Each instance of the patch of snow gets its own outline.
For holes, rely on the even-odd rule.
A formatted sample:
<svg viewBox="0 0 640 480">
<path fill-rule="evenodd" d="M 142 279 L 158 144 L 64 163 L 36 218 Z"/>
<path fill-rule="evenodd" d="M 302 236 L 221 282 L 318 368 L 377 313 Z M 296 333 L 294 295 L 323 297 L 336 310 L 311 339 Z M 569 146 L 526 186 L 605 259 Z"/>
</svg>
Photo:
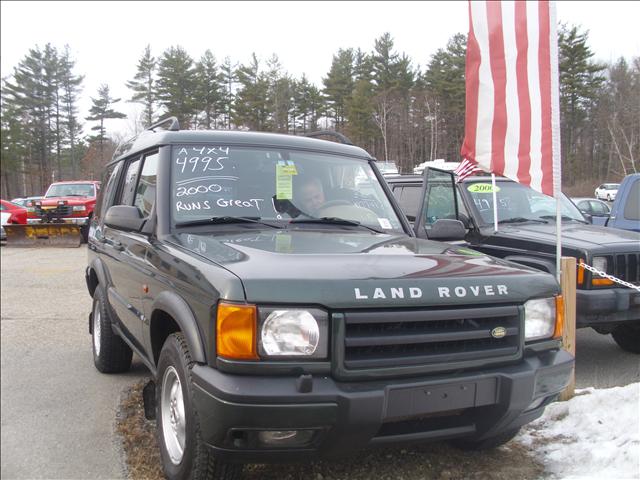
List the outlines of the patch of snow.
<svg viewBox="0 0 640 480">
<path fill-rule="evenodd" d="M 607 478 L 619 480 L 640 479 L 640 383 L 635 383 L 622 387 L 599 389 L 589 388 L 576 391 L 576 396 L 569 401 L 553 403 L 547 407 L 543 416 L 522 429 L 516 440 L 533 450 L 535 455 L 544 463 L 546 471 L 554 478 L 569 480 L 603 479 Z"/>
</svg>

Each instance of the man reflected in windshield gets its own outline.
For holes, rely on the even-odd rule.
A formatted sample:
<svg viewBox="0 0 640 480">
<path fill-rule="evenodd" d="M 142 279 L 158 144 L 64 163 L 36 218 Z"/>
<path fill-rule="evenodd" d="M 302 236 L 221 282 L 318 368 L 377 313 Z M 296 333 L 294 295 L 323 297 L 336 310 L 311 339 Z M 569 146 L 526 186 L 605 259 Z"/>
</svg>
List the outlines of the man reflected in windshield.
<svg viewBox="0 0 640 480">
<path fill-rule="evenodd" d="M 301 182 L 297 183 L 295 193 L 295 200 L 296 206 L 306 214 L 316 216 L 320 208 L 326 202 L 322 183 L 318 178 L 312 177 L 303 178 Z"/>
</svg>

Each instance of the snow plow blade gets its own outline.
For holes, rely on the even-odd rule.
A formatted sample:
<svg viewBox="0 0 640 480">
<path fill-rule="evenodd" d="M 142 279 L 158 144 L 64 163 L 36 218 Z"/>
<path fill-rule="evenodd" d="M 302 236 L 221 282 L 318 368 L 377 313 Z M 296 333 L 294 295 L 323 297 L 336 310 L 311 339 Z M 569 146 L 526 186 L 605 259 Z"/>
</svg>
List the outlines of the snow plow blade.
<svg viewBox="0 0 640 480">
<path fill-rule="evenodd" d="M 41 246 L 62 247 L 79 247 L 81 243 L 81 234 L 79 225 L 61 223 L 57 224 L 53 223 L 44 223 L 42 224 L 16 225 L 5 225 L 4 227 L 6 234 L 6 245 L 9 247 L 37 247 Z"/>
</svg>

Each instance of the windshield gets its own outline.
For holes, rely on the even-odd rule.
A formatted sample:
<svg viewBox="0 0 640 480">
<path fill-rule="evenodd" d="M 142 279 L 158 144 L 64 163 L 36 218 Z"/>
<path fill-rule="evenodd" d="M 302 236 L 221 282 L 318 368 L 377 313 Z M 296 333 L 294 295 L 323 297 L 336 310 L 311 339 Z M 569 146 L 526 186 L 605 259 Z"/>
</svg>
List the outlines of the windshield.
<svg viewBox="0 0 640 480">
<path fill-rule="evenodd" d="M 556 202 L 554 198 L 535 191 L 521 184 L 514 182 L 501 182 L 496 182 L 496 189 L 498 221 L 506 223 L 510 220 L 554 220 L 556 213 Z M 493 189 L 490 181 L 479 181 L 463 183 L 464 194 L 468 197 L 479 213 L 483 222 L 488 225 L 493 223 Z M 585 222 L 583 215 L 577 208 L 566 196 L 562 195 L 561 200 L 561 213 L 564 220 L 573 220 Z"/>
<path fill-rule="evenodd" d="M 91 197 L 95 196 L 94 185 L 92 184 L 55 184 L 50 186 L 44 198 L 71 196 Z"/>
<path fill-rule="evenodd" d="M 224 221 L 218 220 L 211 224 L 231 223 L 236 220 L 246 226 L 255 224 L 247 219 L 283 224 L 292 222 L 307 225 L 301 220 L 318 219 L 345 220 L 383 231 L 402 231 L 401 224 L 367 160 L 320 153 L 282 149 L 233 147 L 216 145 L 172 147 L 172 222 L 174 226 L 192 225 L 217 217 L 225 217 Z"/>
</svg>

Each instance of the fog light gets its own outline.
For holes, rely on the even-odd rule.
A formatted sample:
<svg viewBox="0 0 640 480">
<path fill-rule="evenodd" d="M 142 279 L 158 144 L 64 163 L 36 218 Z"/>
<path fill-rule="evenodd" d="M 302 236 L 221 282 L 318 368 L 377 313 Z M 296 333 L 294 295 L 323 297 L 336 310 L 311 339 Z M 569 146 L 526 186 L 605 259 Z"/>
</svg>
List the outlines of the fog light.
<svg viewBox="0 0 640 480">
<path fill-rule="evenodd" d="M 283 431 L 262 431 L 258 432 L 258 442 L 264 446 L 271 446 L 275 447 L 282 446 L 303 446 L 309 444 L 312 439 L 314 434 L 314 430 L 287 430 Z"/>
</svg>

